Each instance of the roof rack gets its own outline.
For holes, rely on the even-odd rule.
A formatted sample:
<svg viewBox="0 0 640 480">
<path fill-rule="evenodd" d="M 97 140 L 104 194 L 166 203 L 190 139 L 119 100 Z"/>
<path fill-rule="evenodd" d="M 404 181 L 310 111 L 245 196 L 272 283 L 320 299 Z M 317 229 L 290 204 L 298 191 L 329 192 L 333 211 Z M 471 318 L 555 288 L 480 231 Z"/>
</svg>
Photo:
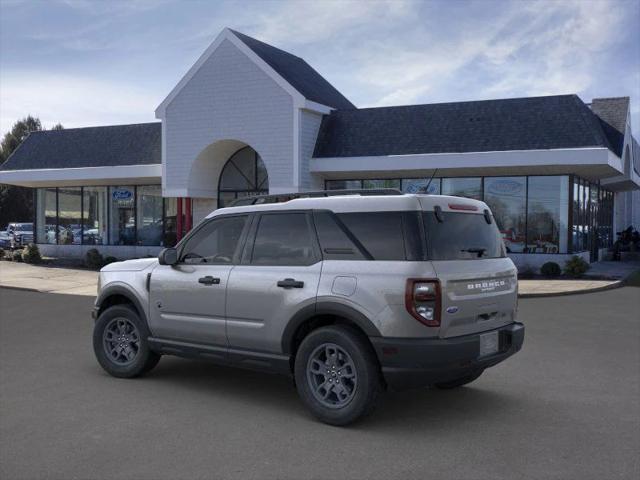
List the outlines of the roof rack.
<svg viewBox="0 0 640 480">
<path fill-rule="evenodd" d="M 234 200 L 227 206 L 232 207 L 274 203 L 281 203 L 289 201 L 293 199 L 302 198 L 315 198 L 348 195 L 373 196 L 388 195 L 404 195 L 400 190 L 391 188 L 384 188 L 382 189 L 357 189 L 329 190 L 300 192 L 264 195 L 242 197 Z"/>
</svg>

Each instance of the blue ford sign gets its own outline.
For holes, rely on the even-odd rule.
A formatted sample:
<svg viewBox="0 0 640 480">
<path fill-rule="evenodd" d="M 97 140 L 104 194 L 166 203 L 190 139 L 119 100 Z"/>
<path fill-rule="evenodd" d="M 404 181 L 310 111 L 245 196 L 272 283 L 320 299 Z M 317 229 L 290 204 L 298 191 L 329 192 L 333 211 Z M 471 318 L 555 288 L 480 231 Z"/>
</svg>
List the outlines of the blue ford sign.
<svg viewBox="0 0 640 480">
<path fill-rule="evenodd" d="M 114 189 L 112 192 L 112 198 L 115 200 L 128 200 L 132 199 L 133 195 L 133 191 L 126 189 Z"/>
</svg>

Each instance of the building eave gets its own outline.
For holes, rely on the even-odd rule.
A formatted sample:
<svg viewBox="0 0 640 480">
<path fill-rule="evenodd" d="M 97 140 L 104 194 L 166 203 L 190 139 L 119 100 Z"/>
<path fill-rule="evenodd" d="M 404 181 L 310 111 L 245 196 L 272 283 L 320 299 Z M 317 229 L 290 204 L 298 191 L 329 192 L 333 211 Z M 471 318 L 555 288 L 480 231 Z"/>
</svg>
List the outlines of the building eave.
<svg viewBox="0 0 640 480">
<path fill-rule="evenodd" d="M 135 184 L 160 184 L 162 172 L 161 164 L 152 164 L 148 165 L 134 165 L 91 167 L 18 170 L 0 171 L 0 183 L 34 188 L 39 187 L 87 186 L 94 185 Z"/>
<path fill-rule="evenodd" d="M 622 160 L 605 147 L 592 148 L 559 149 L 549 150 L 523 150 L 480 152 L 423 154 L 359 157 L 312 158 L 310 166 L 311 173 L 321 175 L 327 178 L 355 178 L 359 176 L 363 178 L 372 178 L 378 175 L 404 177 L 415 175 L 430 175 L 437 171 L 438 176 L 524 175 L 565 174 L 575 173 L 591 179 L 614 177 L 622 172 Z"/>
</svg>

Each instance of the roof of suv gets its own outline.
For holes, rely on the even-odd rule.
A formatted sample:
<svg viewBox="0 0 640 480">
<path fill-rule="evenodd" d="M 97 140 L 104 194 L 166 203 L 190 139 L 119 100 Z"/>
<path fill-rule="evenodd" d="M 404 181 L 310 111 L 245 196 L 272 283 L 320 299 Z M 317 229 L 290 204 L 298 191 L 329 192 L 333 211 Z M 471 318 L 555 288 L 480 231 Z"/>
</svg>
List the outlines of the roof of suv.
<svg viewBox="0 0 640 480">
<path fill-rule="evenodd" d="M 340 213 L 349 212 L 397 211 L 425 210 L 430 212 L 437 205 L 444 211 L 460 211 L 481 213 L 488 208 L 484 202 L 463 197 L 439 195 L 406 194 L 394 195 L 373 195 L 363 196 L 355 194 L 330 197 L 302 198 L 296 198 L 285 202 L 222 208 L 210 213 L 206 218 L 235 213 L 242 213 L 295 210 L 329 210 Z"/>
</svg>

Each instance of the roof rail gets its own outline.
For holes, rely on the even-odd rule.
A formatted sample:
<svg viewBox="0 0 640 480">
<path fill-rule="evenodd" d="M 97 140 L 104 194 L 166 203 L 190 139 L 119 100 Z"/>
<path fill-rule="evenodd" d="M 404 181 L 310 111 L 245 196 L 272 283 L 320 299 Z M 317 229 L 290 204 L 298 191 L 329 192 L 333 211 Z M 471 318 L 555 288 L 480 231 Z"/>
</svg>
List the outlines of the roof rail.
<svg viewBox="0 0 640 480">
<path fill-rule="evenodd" d="M 385 188 L 381 189 L 355 189 L 333 190 L 328 190 L 301 192 L 263 195 L 242 197 L 234 200 L 227 206 L 230 207 L 255 205 L 259 204 L 280 203 L 286 202 L 298 198 L 314 198 L 347 195 L 374 196 L 372 195 L 403 195 L 402 191 L 392 188 Z"/>
</svg>

